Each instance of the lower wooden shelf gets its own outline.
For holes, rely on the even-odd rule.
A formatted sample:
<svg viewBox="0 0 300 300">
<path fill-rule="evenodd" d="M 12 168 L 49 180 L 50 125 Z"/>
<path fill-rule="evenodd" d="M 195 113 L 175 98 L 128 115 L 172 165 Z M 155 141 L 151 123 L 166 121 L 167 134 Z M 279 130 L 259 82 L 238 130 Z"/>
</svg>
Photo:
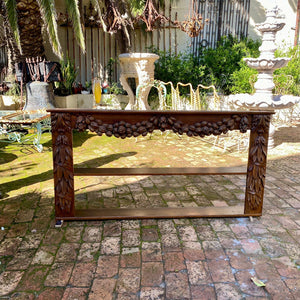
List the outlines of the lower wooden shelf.
<svg viewBox="0 0 300 300">
<path fill-rule="evenodd" d="M 98 220 L 121 219 L 132 219 L 167 218 L 187 218 L 210 217 L 218 217 L 221 215 L 224 217 L 237 217 L 260 216 L 261 214 L 253 215 L 255 214 L 244 214 L 244 206 L 230 206 L 228 207 L 193 207 L 173 208 L 169 207 L 157 208 L 117 208 L 93 209 L 89 209 L 75 210 L 75 215 L 71 217 L 65 216 L 61 217 L 57 216 L 56 219 L 59 220 Z"/>
</svg>

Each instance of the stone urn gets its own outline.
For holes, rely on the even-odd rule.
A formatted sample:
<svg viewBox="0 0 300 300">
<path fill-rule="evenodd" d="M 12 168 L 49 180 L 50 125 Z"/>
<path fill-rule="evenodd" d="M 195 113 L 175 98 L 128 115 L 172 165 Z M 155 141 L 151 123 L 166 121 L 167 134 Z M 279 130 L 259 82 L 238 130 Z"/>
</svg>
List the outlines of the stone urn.
<svg viewBox="0 0 300 300">
<path fill-rule="evenodd" d="M 139 85 L 144 85 L 145 87 L 141 90 L 140 99 L 142 99 L 142 105 L 141 109 L 150 109 L 150 106 L 148 104 L 148 96 L 152 85 L 147 86 L 147 83 L 153 82 L 154 78 L 154 63 L 159 57 L 158 55 L 151 53 L 124 53 L 119 55 L 120 64 L 121 70 L 120 77 L 120 81 L 123 87 L 129 95 L 129 100 L 128 104 L 125 109 L 134 109 L 136 99 L 131 87 L 128 82 L 128 78 L 135 78 L 136 87 Z"/>
</svg>

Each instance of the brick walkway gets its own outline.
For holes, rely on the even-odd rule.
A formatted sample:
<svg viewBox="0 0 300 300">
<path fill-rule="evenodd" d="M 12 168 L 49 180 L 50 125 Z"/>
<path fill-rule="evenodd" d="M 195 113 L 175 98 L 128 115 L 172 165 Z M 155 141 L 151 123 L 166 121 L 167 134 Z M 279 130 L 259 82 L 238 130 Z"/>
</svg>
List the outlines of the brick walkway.
<svg viewBox="0 0 300 300">
<path fill-rule="evenodd" d="M 123 299 L 180 299 L 300 299 L 300 125 L 293 128 L 282 128 L 275 135 L 275 148 L 269 152 L 268 166 L 263 216 L 252 221 L 248 218 L 191 219 L 67 222 L 59 229 L 54 229 L 54 214 L 52 168 L 52 154 L 50 150 L 39 154 L 27 147 L 18 147 L 10 145 L 0 148 L 0 187 L 3 197 L 0 202 L 0 299 Z M 151 176 L 127 178 L 99 177 L 76 178 L 76 207 L 115 207 L 204 206 L 220 206 L 235 205 L 243 202 L 244 176 Z M 122 141 L 112 138 L 100 138 L 83 134 L 76 136 L 75 162 L 83 166 L 131 166 L 156 165 L 163 166 L 199 165 L 204 166 L 233 164 L 237 166 L 244 164 L 248 154 L 234 151 L 223 153 L 222 148 L 212 148 L 210 144 L 195 139 L 188 143 L 186 139 L 171 135 L 164 140 L 155 135 L 151 140 L 145 138 Z M 253 276 L 265 283 L 266 287 L 258 287 L 250 280 Z M 158 150 L 159 158 L 151 151 Z"/>
</svg>

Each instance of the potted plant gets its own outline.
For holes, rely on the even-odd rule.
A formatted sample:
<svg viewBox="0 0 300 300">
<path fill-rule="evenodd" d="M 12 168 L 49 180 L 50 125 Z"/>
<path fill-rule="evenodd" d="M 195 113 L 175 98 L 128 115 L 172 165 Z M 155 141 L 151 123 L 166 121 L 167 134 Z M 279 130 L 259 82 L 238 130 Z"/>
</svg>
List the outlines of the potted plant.
<svg viewBox="0 0 300 300">
<path fill-rule="evenodd" d="M 56 83 L 56 87 L 54 91 L 55 95 L 54 99 L 56 107 L 63 108 L 93 108 L 93 98 L 91 94 L 85 95 L 81 93 L 83 89 L 81 84 L 76 83 L 76 78 L 78 74 L 78 70 L 75 66 L 75 64 L 69 57 L 64 61 L 60 61 L 62 77 L 60 81 Z"/>
</svg>

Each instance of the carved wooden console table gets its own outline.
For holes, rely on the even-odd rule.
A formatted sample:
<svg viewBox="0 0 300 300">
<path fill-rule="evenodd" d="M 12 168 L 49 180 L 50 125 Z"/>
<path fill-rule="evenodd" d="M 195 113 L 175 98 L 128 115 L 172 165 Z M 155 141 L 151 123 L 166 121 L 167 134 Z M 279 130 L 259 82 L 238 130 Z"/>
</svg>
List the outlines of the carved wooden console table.
<svg viewBox="0 0 300 300">
<path fill-rule="evenodd" d="M 170 218 L 193 217 L 233 217 L 260 216 L 262 212 L 267 155 L 269 127 L 272 111 L 237 111 L 233 112 L 213 111 L 116 111 L 91 110 L 50 109 L 52 128 L 53 156 L 53 163 L 55 194 L 55 206 L 56 220 L 122 219 L 145 218 Z M 243 133 L 250 129 L 249 150 L 247 172 L 242 172 L 234 168 L 123 168 L 73 168 L 72 130 L 89 130 L 100 135 L 104 134 L 121 138 L 143 136 L 156 130 L 171 130 L 177 133 L 203 137 L 210 134 L 219 135 L 230 130 L 238 130 Z M 101 176 L 150 175 L 223 175 L 226 174 L 246 174 L 245 206 L 213 207 L 167 208 L 137 208 L 133 209 L 121 208 L 76 210 L 74 202 L 74 176 Z"/>
</svg>

